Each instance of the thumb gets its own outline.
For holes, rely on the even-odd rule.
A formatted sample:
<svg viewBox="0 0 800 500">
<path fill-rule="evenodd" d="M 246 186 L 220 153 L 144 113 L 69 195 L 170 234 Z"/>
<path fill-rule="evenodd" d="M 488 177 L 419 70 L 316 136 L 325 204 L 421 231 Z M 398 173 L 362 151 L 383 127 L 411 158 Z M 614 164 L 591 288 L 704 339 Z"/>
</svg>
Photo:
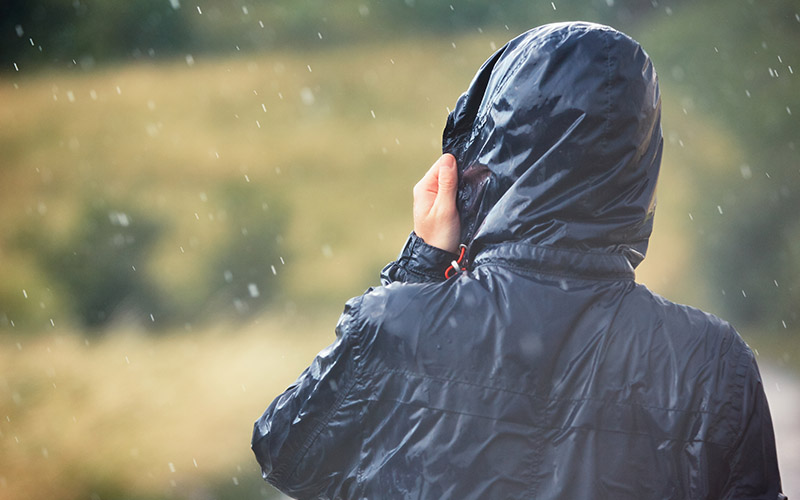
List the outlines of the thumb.
<svg viewBox="0 0 800 500">
<path fill-rule="evenodd" d="M 437 201 L 441 200 L 447 202 L 454 202 L 455 200 L 458 183 L 458 174 L 456 166 L 456 161 L 453 155 L 449 154 L 445 154 L 439 159 L 438 184 Z"/>
</svg>

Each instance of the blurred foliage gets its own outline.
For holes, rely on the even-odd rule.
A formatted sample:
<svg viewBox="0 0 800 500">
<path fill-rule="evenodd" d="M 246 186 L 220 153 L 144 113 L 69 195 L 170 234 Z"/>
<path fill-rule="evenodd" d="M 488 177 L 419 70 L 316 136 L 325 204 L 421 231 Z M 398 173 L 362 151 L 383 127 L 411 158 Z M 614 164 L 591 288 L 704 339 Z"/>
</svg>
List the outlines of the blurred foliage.
<svg viewBox="0 0 800 500">
<path fill-rule="evenodd" d="M 183 0 L 76 0 L 72 2 L 49 0 L 30 2 L 23 0 L 9 0 L 0 6 L 0 59 L 3 71 L 11 71 L 15 62 L 19 66 L 74 62 L 89 68 L 99 61 L 161 57 L 165 55 L 272 49 L 290 47 L 317 47 L 321 41 L 330 44 L 422 35 L 441 35 L 504 28 L 517 32 L 538 24 L 566 18 L 583 18 L 610 23 L 618 22 L 629 23 L 654 12 L 654 8 L 679 4 L 682 0 L 664 0 L 650 3 L 631 0 L 594 0 L 587 2 L 560 2 L 517 0 L 499 3 L 482 0 L 470 0 L 449 3 L 430 0 L 341 0 L 334 3 L 323 0 L 257 0 L 249 1 L 196 0 L 190 3 Z"/>
<path fill-rule="evenodd" d="M 70 229 L 67 240 L 63 242 L 50 241 L 41 233 L 28 233 L 21 238 L 25 251 L 33 253 L 50 280 L 70 302 L 69 306 L 82 325 L 90 330 L 106 324 L 121 308 L 139 318 L 150 315 L 162 317 L 161 302 L 153 286 L 146 278 L 148 255 L 162 228 L 152 220 L 126 210 L 116 209 L 98 204 L 90 204 L 78 218 L 76 226 Z M 30 327 L 23 323 L 19 327 Z"/>
<path fill-rule="evenodd" d="M 28 291 L 0 307 L 7 323 L 12 317 L 15 329 L 34 330 L 54 316 L 74 320 L 88 333 L 102 333 L 107 326 L 117 323 L 133 324 L 150 329 L 161 328 L 177 323 L 196 325 L 223 315 L 230 320 L 243 320 L 262 311 L 275 296 L 280 287 L 277 269 L 282 265 L 281 234 L 285 227 L 286 215 L 283 205 L 262 186 L 227 183 L 216 194 L 224 207 L 217 213 L 223 230 L 211 237 L 206 251 L 197 252 L 181 275 L 164 280 L 154 265 L 152 254 L 169 226 L 169 221 L 155 217 L 129 203 L 107 202 L 100 195 L 85 196 L 84 205 L 70 227 L 54 237 L 39 228 L 24 225 L 13 241 L 18 251 L 35 259 L 48 286 L 48 302 L 60 299 L 49 311 L 49 318 L 43 318 L 36 307 L 26 306 Z M 4 288 L 7 297 L 17 295 Z"/>
<path fill-rule="evenodd" d="M 34 2 L 26 0 L 6 0 L 0 6 L 0 58 L 4 61 L 13 61 L 19 64 L 38 64 L 58 62 L 68 63 L 74 60 L 85 67 L 92 67 L 95 62 L 125 57 L 152 54 L 156 51 L 170 53 L 188 46 L 192 35 L 186 18 L 170 6 L 166 0 L 76 0 L 71 2 L 60 0 L 42 0 Z M 10 69 L 11 63 L 3 64 L 4 70 Z"/>
<path fill-rule="evenodd" d="M 675 10 L 671 19 L 653 23 L 641 40 L 654 58 L 662 80 L 676 92 L 664 99 L 679 99 L 686 112 L 702 114 L 714 125 L 733 134 L 738 157 L 718 170 L 697 165 L 695 174 L 702 196 L 691 210 L 704 231 L 697 240 L 701 263 L 696 272 L 710 279 L 716 288 L 712 295 L 725 316 L 744 326 L 761 330 L 786 331 L 788 325 L 797 325 L 800 300 L 800 187 L 800 127 L 797 122 L 800 111 L 800 11 L 796 2 L 705 1 Z M 688 144 L 694 138 L 681 134 Z"/>
<path fill-rule="evenodd" d="M 259 312 L 279 290 L 279 281 L 282 276 L 278 271 L 285 261 L 282 243 L 286 222 L 281 204 L 262 186 L 229 183 L 221 192 L 227 207 L 223 221 L 227 230 L 206 269 L 209 276 L 207 288 L 213 296 L 205 298 L 199 304 L 208 303 L 212 297 L 217 305 L 214 312 L 227 312 L 232 318 L 246 318 Z M 198 309 L 187 315 L 187 319 L 202 313 Z"/>
</svg>

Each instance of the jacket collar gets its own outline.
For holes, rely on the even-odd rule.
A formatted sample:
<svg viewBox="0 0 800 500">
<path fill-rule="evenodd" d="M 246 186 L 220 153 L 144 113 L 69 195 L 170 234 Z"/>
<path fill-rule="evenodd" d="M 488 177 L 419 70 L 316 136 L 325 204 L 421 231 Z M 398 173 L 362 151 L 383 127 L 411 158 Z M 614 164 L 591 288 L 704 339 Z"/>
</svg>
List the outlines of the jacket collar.
<svg viewBox="0 0 800 500">
<path fill-rule="evenodd" d="M 518 242 L 505 242 L 499 244 L 491 245 L 481 250 L 473 262 L 473 268 L 489 265 L 501 265 L 533 271 L 539 273 L 574 278 L 609 280 L 634 280 L 635 276 L 634 268 L 623 254 L 573 250 Z"/>
</svg>

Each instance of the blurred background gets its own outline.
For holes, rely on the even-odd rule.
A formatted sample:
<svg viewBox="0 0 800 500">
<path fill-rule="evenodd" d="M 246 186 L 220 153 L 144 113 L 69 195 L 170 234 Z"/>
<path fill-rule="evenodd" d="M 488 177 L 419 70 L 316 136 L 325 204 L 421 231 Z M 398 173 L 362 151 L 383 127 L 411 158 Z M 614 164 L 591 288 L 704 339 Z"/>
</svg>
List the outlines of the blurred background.
<svg viewBox="0 0 800 500">
<path fill-rule="evenodd" d="M 441 133 L 448 111 L 482 62 L 509 39 L 541 23 L 577 19 L 610 24 L 639 40 L 653 59 L 661 80 L 665 145 L 654 237 L 637 279 L 671 300 L 696 305 L 730 320 L 757 353 L 772 406 L 787 493 L 797 495 L 799 464 L 800 268 L 800 3 L 789 1 L 722 0 L 466 1 L 449 3 L 418 0 L 191 0 L 4 0 L 0 6 L 0 495 L 7 499 L 205 499 L 280 498 L 263 480 L 248 448 L 253 421 L 333 337 L 333 328 L 345 300 L 378 283 L 378 270 L 397 255 L 411 227 L 411 187 L 439 155 Z"/>
</svg>

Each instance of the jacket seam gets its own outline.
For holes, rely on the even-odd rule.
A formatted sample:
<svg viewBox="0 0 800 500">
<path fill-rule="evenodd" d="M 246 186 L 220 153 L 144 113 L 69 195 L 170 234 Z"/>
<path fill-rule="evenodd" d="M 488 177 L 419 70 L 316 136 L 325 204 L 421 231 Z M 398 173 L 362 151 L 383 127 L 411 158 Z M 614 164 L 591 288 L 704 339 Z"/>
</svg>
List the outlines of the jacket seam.
<svg viewBox="0 0 800 500">
<path fill-rule="evenodd" d="M 519 425 L 525 425 L 534 428 L 552 430 L 565 430 L 569 429 L 582 430 L 593 430 L 631 435 L 648 436 L 652 437 L 652 433 L 646 432 L 636 432 L 598 427 L 556 426 L 547 426 L 530 422 L 523 424 L 506 419 L 493 417 L 445 408 L 433 407 L 417 403 L 399 400 L 392 398 L 375 398 L 367 400 L 377 402 L 391 402 L 428 410 L 467 416 L 488 420 L 509 422 Z M 705 439 L 686 439 L 669 436 L 660 438 L 668 441 L 687 442 L 700 442 L 712 444 L 725 448 L 731 445 Z"/>
<path fill-rule="evenodd" d="M 605 281 L 631 281 L 635 280 L 635 276 L 630 273 L 622 271 L 616 272 L 609 272 L 601 274 L 588 273 L 572 273 L 563 271 L 541 270 L 539 267 L 519 265 L 514 263 L 508 259 L 499 257 L 481 259 L 473 268 L 476 269 L 483 266 L 492 265 L 501 265 L 505 267 L 525 272 L 529 274 L 538 274 L 557 277 L 583 279 L 591 279 Z"/>
<path fill-rule="evenodd" d="M 733 412 L 734 417 L 738 417 L 742 415 L 744 408 L 741 402 L 744 398 L 746 378 L 746 366 L 748 359 L 745 349 L 750 349 L 745 346 L 738 349 L 734 382 L 734 388 L 737 389 L 740 397 L 733 400 Z M 731 444 L 730 448 L 726 454 L 726 461 L 731 464 L 729 473 L 728 484 L 736 477 L 736 473 L 742 454 L 740 453 L 734 455 L 738 445 L 744 436 L 744 427 L 748 421 L 745 415 L 741 426 L 737 431 L 735 435 L 736 437 Z M 735 492 L 740 488 L 740 482 L 734 482 L 732 491 Z"/>
<path fill-rule="evenodd" d="M 530 397 L 545 402 L 572 402 L 576 403 L 587 402 L 595 402 L 606 403 L 621 406 L 636 406 L 645 409 L 651 409 L 674 412 L 705 414 L 713 416 L 720 416 L 722 414 L 707 410 L 693 409 L 672 408 L 649 405 L 633 402 L 625 402 L 594 398 L 549 398 L 521 391 L 516 391 L 500 387 L 484 385 L 473 382 L 460 380 L 417 373 L 405 370 L 388 369 L 377 372 L 374 375 L 379 375 L 382 373 L 394 373 L 400 375 L 409 376 L 442 382 L 452 382 L 485 389 Z"/>
<path fill-rule="evenodd" d="M 308 451 L 324 428 L 327 426 L 332 416 L 340 409 L 342 404 L 351 393 L 358 379 L 358 373 L 361 363 L 360 356 L 355 357 L 354 370 L 354 375 L 351 381 L 347 385 L 345 390 L 341 392 L 332 406 L 309 435 L 306 441 L 296 455 L 295 459 L 291 461 L 291 468 L 287 467 L 289 471 L 284 478 L 288 481 L 293 476 Z M 347 327 L 347 335 L 353 331 L 350 325 L 356 322 L 362 323 L 360 316 L 360 312 L 364 297 L 363 295 L 358 298 L 358 302 L 352 306 L 351 322 Z M 354 350 L 358 350 L 361 342 L 360 334 L 362 329 L 360 327 L 354 336 L 354 342 L 353 346 Z M 278 475 L 277 470 L 275 475 L 277 480 Z"/>
</svg>

